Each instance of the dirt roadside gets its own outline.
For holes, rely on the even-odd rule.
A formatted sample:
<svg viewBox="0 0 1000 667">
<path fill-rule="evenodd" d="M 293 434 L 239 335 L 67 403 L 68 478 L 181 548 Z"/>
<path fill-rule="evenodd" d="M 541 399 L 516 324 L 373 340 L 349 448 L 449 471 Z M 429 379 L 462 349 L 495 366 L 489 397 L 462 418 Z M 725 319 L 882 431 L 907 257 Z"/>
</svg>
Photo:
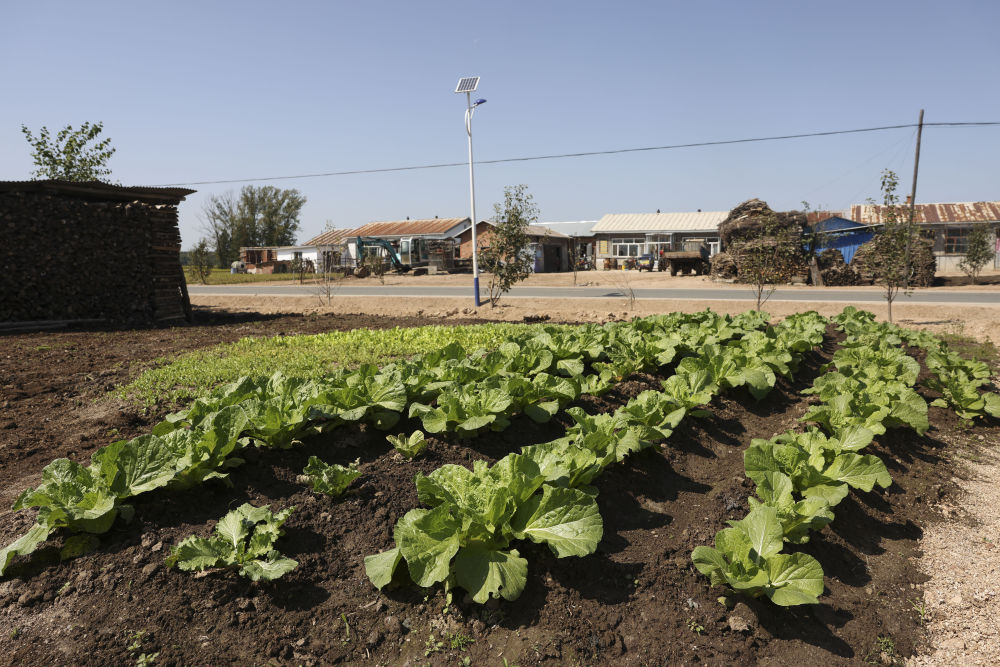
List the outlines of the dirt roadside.
<svg viewBox="0 0 1000 667">
<path fill-rule="evenodd" d="M 628 285 L 634 288 L 675 288 L 679 289 L 737 287 L 741 286 L 730 282 L 714 281 L 708 276 L 671 276 L 667 273 L 630 270 L 626 271 L 580 271 L 574 276 L 573 272 L 551 273 L 534 273 L 517 285 L 528 287 L 620 287 Z M 471 274 L 440 274 L 419 276 L 390 273 L 383 277 L 384 284 L 377 277 L 348 278 L 346 284 L 365 286 L 374 286 L 382 284 L 389 286 L 471 286 Z M 921 291 L 969 290 L 974 291 L 996 291 L 1000 286 L 1000 271 L 988 271 L 981 275 L 980 284 L 967 286 L 968 278 L 961 274 L 938 274 L 938 281 L 941 285 L 921 289 Z M 825 289 L 833 291 L 839 289 L 881 291 L 881 286 L 853 286 L 844 288 L 830 287 Z M 785 285 L 782 290 L 816 289 L 811 285 Z M 257 283 L 263 285 L 299 284 L 296 280 Z M 481 282 L 485 283 L 490 275 L 484 273 Z"/>
<path fill-rule="evenodd" d="M 329 307 L 317 297 L 285 297 L 257 296 L 219 297 L 192 295 L 192 304 L 215 311 L 254 312 L 269 314 L 350 314 L 363 312 L 371 315 L 419 317 L 431 320 L 472 319 L 478 320 L 578 322 L 601 322 L 675 311 L 692 312 L 710 308 L 716 312 L 734 314 L 745 311 L 753 302 L 749 299 L 736 301 L 710 300 L 636 300 L 632 302 L 625 298 L 587 299 L 567 299 L 505 298 L 494 308 L 487 305 L 475 309 L 470 298 L 454 297 L 419 298 L 409 297 L 334 296 Z M 957 306 L 896 304 L 894 308 L 895 321 L 900 325 L 942 333 L 958 333 L 984 341 L 997 339 L 1000 328 L 1000 306 Z M 796 312 L 815 310 L 826 316 L 835 315 L 843 310 L 845 303 L 769 301 L 763 309 L 780 318 Z M 878 303 L 855 304 L 873 312 L 882 320 L 887 316 L 886 306 Z"/>
</svg>

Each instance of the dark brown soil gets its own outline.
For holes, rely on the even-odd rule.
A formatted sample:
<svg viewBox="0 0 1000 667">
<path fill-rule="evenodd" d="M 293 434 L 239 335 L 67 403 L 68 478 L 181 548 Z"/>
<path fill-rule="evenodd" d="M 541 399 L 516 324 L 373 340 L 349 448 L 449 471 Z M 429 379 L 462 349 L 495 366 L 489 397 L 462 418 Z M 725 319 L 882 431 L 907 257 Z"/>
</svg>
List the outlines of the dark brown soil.
<svg viewBox="0 0 1000 667">
<path fill-rule="evenodd" d="M 660 449 L 646 451 L 608 469 L 597 481 L 605 535 L 595 555 L 557 560 L 546 547 L 523 542 L 516 546 L 529 561 L 529 581 L 520 600 L 479 606 L 463 600 L 461 590 L 446 615 L 443 591 L 410 587 L 378 592 L 364 576 L 363 557 L 390 547 L 395 520 L 417 505 L 413 476 L 448 463 L 494 460 L 519 447 L 557 437 L 570 421 L 563 412 L 544 426 L 517 418 L 507 431 L 470 440 L 432 439 L 426 459 L 401 460 L 376 430 L 346 427 L 291 451 L 249 450 L 247 464 L 232 471 L 233 489 L 214 483 L 178 494 L 156 493 L 137 498 L 134 523 L 117 523 L 96 552 L 59 564 L 59 536 L 17 567 L 14 578 L 0 583 L 0 664 L 134 664 L 139 655 L 159 652 L 156 665 L 275 664 L 458 664 L 487 665 L 516 664 L 836 664 L 880 660 L 888 637 L 899 656 L 911 654 L 923 634 L 911 600 L 920 599 L 922 578 L 915 564 L 921 527 L 936 519 L 930 504 L 949 492 L 952 473 L 940 435 L 961 426 L 950 412 L 931 408 L 932 431 L 925 437 L 893 431 L 872 447 L 891 469 L 895 484 L 884 492 L 854 493 L 837 507 L 837 519 L 802 548 L 824 564 L 827 588 L 819 606 L 785 609 L 746 599 L 729 611 L 715 600 L 723 593 L 694 570 L 689 555 L 694 546 L 709 544 L 726 520 L 742 518 L 752 486 L 743 473 L 742 452 L 752 438 L 768 437 L 794 426 L 809 402 L 797 392 L 811 383 L 834 350 L 832 335 L 822 350 L 810 356 L 794 382 L 785 381 L 759 404 L 741 392 L 716 399 L 709 419 L 688 419 Z M 3 479 L 13 495 L 51 459 L 68 453 L 81 459 L 110 440 L 104 431 L 118 427 L 121 438 L 145 431 L 152 417 L 114 413 L 98 421 L 85 416 L 93 397 L 130 376 L 128 362 L 148 363 L 157 356 L 248 335 L 401 325 L 399 319 L 288 318 L 166 330 L 32 334 L 0 338 L 0 370 L 11 383 L 4 388 L 3 419 L 15 425 L 4 430 L 0 450 Z M 225 571 L 196 576 L 163 566 L 171 545 L 190 534 L 208 535 L 215 519 L 243 502 L 296 508 L 277 547 L 300 563 L 297 569 L 272 584 L 254 584 Z M 363 474 L 340 500 L 314 494 L 295 481 L 311 454 L 339 464 L 359 459 Z M 603 398 L 583 397 L 579 403 L 589 410 L 612 410 L 646 388 L 657 388 L 659 376 L 634 375 Z M 32 512 L 0 514 L 0 543 L 6 544 L 32 524 Z M 395 431 L 408 431 L 420 424 L 403 423 Z M 45 353 L 36 363 L 24 356 Z"/>
<path fill-rule="evenodd" d="M 93 450 L 113 440 L 138 436 L 163 417 L 166 407 L 149 412 L 108 398 L 107 392 L 130 381 L 161 358 L 246 337 L 308 334 L 364 328 L 384 328 L 427 325 L 426 320 L 410 317 L 386 318 L 363 314 L 345 315 L 265 315 L 221 312 L 196 308 L 194 324 L 169 328 L 114 329 L 102 328 L 0 335 L 0 503 L 8 504 L 24 484 L 31 484 L 44 465 L 57 456 L 87 462 Z M 477 323 L 454 319 L 454 324 Z"/>
</svg>

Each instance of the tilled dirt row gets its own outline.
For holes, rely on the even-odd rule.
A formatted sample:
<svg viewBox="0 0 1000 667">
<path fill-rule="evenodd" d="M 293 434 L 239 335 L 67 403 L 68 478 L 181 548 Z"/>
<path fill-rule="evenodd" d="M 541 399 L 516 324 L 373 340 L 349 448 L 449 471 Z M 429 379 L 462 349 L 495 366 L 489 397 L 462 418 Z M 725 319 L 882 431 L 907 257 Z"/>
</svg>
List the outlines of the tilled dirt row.
<svg viewBox="0 0 1000 667">
<path fill-rule="evenodd" d="M 40 471 L 52 458 L 63 457 L 86 463 L 94 450 L 117 439 L 134 437 L 148 431 L 167 411 L 167 406 L 148 411 L 108 398 L 107 393 L 119 385 L 126 384 L 161 359 L 190 351 L 243 338 L 345 331 L 357 328 L 385 328 L 428 325 L 427 321 L 412 317 L 382 317 L 363 314 L 315 315 L 265 315 L 196 309 L 195 324 L 168 328 L 110 329 L 87 329 L 0 335 L 0 505 L 9 505 L 21 487 L 35 482 Z"/>
<path fill-rule="evenodd" d="M 948 495 L 951 475 L 940 434 L 958 426 L 949 412 L 931 408 L 931 433 L 893 432 L 871 447 L 889 466 L 895 482 L 886 492 L 854 493 L 837 508 L 837 519 L 802 548 L 819 559 L 827 573 L 827 590 L 819 606 L 784 609 L 749 600 L 729 611 L 715 600 L 725 591 L 711 588 L 690 563 L 691 549 L 710 542 L 726 520 L 742 518 L 752 486 L 743 473 L 742 451 L 754 437 L 768 437 L 794 426 L 809 402 L 797 392 L 811 384 L 834 350 L 832 334 L 823 350 L 810 356 L 794 383 L 784 382 L 760 404 L 740 392 L 714 400 L 710 419 L 687 419 L 660 450 L 649 450 L 607 470 L 596 482 L 605 535 L 595 555 L 557 560 L 546 547 L 524 542 L 516 546 L 529 563 L 528 584 L 520 600 L 478 606 L 457 593 L 447 615 L 442 591 L 406 587 L 379 593 L 364 576 L 363 557 L 390 547 L 395 520 L 417 505 L 413 476 L 448 463 L 467 464 L 478 457 L 492 461 L 520 447 L 559 436 L 570 421 L 563 413 L 544 426 L 520 418 L 506 431 L 470 440 L 432 439 L 428 456 L 412 463 L 398 458 L 379 431 L 349 426 L 290 451 L 250 451 L 248 463 L 232 472 L 233 488 L 211 483 L 181 494 L 156 493 L 136 499 L 136 521 L 115 526 L 96 553 L 58 564 L 58 539 L 31 560 L 14 579 L 0 583 L 0 616 L 10 632 L 0 636 L 0 656 L 10 664 L 42 663 L 133 664 L 140 654 L 160 653 L 155 664 L 461 664 L 609 664 L 786 664 L 811 660 L 824 664 L 895 660 L 914 651 L 924 633 L 911 601 L 920 599 L 923 577 L 914 565 L 922 527 L 937 519 L 931 504 Z M 188 534 L 208 535 L 215 519 L 245 501 L 277 508 L 297 506 L 277 547 L 300 567 L 272 584 L 253 584 L 224 571 L 197 576 L 165 568 L 163 561 L 171 546 Z M 363 474 L 341 500 L 314 494 L 296 481 L 310 454 L 338 464 L 360 459 Z M 659 388 L 659 377 L 638 374 L 602 398 L 583 397 L 578 403 L 590 412 L 613 410 L 646 388 Z M 31 525 L 30 511 L 0 516 L 0 537 L 7 542 Z M 418 429 L 418 423 L 403 423 L 395 431 Z"/>
</svg>

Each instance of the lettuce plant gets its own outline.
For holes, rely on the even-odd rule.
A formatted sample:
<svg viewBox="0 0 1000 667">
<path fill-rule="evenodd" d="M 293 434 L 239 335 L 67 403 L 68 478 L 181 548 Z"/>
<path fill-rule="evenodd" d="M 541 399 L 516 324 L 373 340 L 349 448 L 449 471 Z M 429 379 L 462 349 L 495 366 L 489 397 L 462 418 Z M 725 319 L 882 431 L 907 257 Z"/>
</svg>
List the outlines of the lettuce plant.
<svg viewBox="0 0 1000 667">
<path fill-rule="evenodd" d="M 296 567 L 298 562 L 283 556 L 273 548 L 274 542 L 285 533 L 281 527 L 295 508 L 290 507 L 273 515 L 267 505 L 259 508 L 249 504 L 244 504 L 235 510 L 228 513 L 218 521 L 212 536 L 208 538 L 189 536 L 173 548 L 166 562 L 169 567 L 176 566 L 185 571 L 202 570 L 218 567 L 237 569 L 239 574 L 254 581 L 264 580 L 269 581 L 279 578 Z"/>
<path fill-rule="evenodd" d="M 445 581 L 447 587 L 456 585 L 468 591 L 476 602 L 485 603 L 492 596 L 514 601 L 526 585 L 527 561 L 509 544 L 517 538 L 547 544 L 557 557 L 582 556 L 593 552 L 603 533 L 603 524 L 594 498 L 580 490 L 543 485 L 544 479 L 537 464 L 526 456 L 512 453 L 491 467 L 482 461 L 476 461 L 472 470 L 456 465 L 445 465 L 426 476 L 418 475 L 416 479 L 419 500 L 430 509 L 413 509 L 398 521 L 394 533 L 396 544 L 391 550 L 365 558 L 366 572 L 374 585 L 381 589 L 390 582 L 404 561 L 410 580 L 425 588 Z"/>
<path fill-rule="evenodd" d="M 396 436 L 390 435 L 386 436 L 387 441 L 399 452 L 408 459 L 412 459 L 420 455 L 427 448 L 427 441 L 423 432 L 418 430 L 406 436 L 402 433 Z"/>
<path fill-rule="evenodd" d="M 804 553 L 780 554 L 783 545 L 784 531 L 776 508 L 761 504 L 757 506 L 742 520 L 729 522 L 730 527 L 719 531 L 715 538 L 715 547 L 699 546 L 692 553 L 692 558 L 698 571 L 710 577 L 712 585 L 727 585 L 736 591 L 752 597 L 765 596 L 780 606 L 816 604 L 824 589 L 822 567 L 816 559 Z"/>
<path fill-rule="evenodd" d="M 308 461 L 303 471 L 304 475 L 309 478 L 313 491 L 336 497 L 340 497 L 355 478 L 362 474 L 358 468 L 356 462 L 347 467 L 337 464 L 328 464 L 315 456 L 311 456 Z"/>
<path fill-rule="evenodd" d="M 744 453 L 746 475 L 759 485 L 775 482 L 768 480 L 768 473 L 779 472 L 788 477 L 795 493 L 804 498 L 821 498 L 832 507 L 837 504 L 848 494 L 848 486 L 869 492 L 876 485 L 886 488 L 893 483 L 884 463 L 876 456 L 856 453 L 872 441 L 873 433 L 858 427 L 841 438 L 828 438 L 815 428 L 803 433 L 787 432 L 770 440 L 754 439 Z"/>
<path fill-rule="evenodd" d="M 108 531 L 119 515 L 129 521 L 134 513 L 132 506 L 122 502 L 132 497 L 163 487 L 184 488 L 216 477 L 228 482 L 222 469 L 240 463 L 240 458 L 229 456 L 239 447 L 239 436 L 247 422 L 246 416 L 239 406 L 231 406 L 199 419 L 196 427 L 175 429 L 162 436 L 146 435 L 127 441 L 118 441 L 97 450 L 92 456 L 91 465 L 86 467 L 67 459 L 57 459 L 43 469 L 41 485 L 26 490 L 16 499 L 13 509 L 39 507 L 37 523 L 23 536 L 0 552 L 0 576 L 5 571 L 14 557 L 31 553 L 55 531 L 63 528 L 76 532 L 102 534 Z"/>
<path fill-rule="evenodd" d="M 770 471 L 759 475 L 756 490 L 757 498 L 749 497 L 748 502 L 751 512 L 759 506 L 768 506 L 775 509 L 782 528 L 784 540 L 794 544 L 802 544 L 808 542 L 810 532 L 820 530 L 834 519 L 828 499 L 820 495 L 815 495 L 799 499 L 795 497 L 793 484 L 790 478 L 782 472 Z"/>
</svg>

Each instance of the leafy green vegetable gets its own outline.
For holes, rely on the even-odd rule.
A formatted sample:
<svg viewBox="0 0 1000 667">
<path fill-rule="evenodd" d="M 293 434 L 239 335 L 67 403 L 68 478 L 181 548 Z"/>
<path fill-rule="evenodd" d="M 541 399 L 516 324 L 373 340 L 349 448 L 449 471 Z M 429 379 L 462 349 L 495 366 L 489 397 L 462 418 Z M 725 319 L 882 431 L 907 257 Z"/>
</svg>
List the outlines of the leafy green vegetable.
<svg viewBox="0 0 1000 667">
<path fill-rule="evenodd" d="M 422 431 L 418 430 L 411 433 L 408 437 L 401 434 L 397 436 L 390 435 L 386 436 L 387 441 L 399 452 L 407 458 L 412 459 L 420 455 L 427 448 L 427 442 Z"/>
<path fill-rule="evenodd" d="M 537 464 L 528 456 L 512 453 L 491 466 L 482 461 L 475 461 L 472 470 L 450 463 L 426 475 L 418 474 L 416 484 L 420 501 L 432 509 L 412 509 L 395 525 L 395 549 L 365 558 L 366 571 L 373 584 L 381 588 L 392 580 L 397 567 L 405 560 L 411 581 L 424 588 L 447 580 L 466 589 L 477 602 L 484 603 L 491 597 L 518 598 L 526 583 L 527 561 L 509 547 L 511 539 L 527 539 L 548 544 L 557 557 L 592 553 L 601 537 L 603 525 L 593 496 L 576 489 L 543 486 L 544 479 Z"/>
<path fill-rule="evenodd" d="M 352 481 L 362 474 L 357 467 L 357 463 L 352 463 L 349 468 L 338 464 L 327 464 L 315 456 L 311 456 L 302 472 L 309 478 L 313 491 L 326 494 L 335 497 L 342 495 Z"/>
<path fill-rule="evenodd" d="M 692 558 L 698 571 L 709 576 L 713 585 L 727 584 L 735 590 L 753 597 L 765 596 L 780 606 L 815 604 L 824 587 L 822 566 L 813 557 L 803 553 L 787 554 L 779 553 L 783 544 L 783 528 L 776 508 L 758 504 L 743 520 L 729 522 L 731 527 L 717 533 L 714 547 L 699 546 L 692 552 Z"/>
<path fill-rule="evenodd" d="M 239 574 L 254 581 L 264 580 L 269 581 L 279 578 L 296 567 L 298 563 L 282 555 L 273 548 L 274 542 L 285 533 L 281 527 L 295 508 L 291 507 L 274 514 L 269 510 L 269 506 L 255 507 L 249 504 L 244 504 L 220 519 L 215 528 L 214 535 L 208 538 L 189 536 L 173 548 L 166 562 L 171 567 L 175 565 L 184 571 L 201 570 L 217 567 L 237 569 Z"/>
</svg>

